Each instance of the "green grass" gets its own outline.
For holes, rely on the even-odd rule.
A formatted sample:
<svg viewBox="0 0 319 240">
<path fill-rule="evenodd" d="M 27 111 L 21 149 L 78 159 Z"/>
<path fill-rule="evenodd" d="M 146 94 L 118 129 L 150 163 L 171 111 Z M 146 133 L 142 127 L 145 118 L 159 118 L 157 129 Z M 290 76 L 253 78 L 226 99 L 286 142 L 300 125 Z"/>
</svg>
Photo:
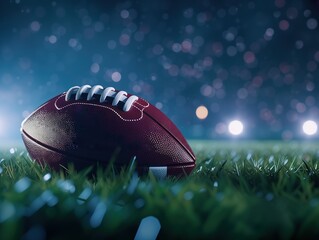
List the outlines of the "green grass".
<svg viewBox="0 0 319 240">
<path fill-rule="evenodd" d="M 193 141 L 191 143 L 197 157 L 197 167 L 191 175 L 183 179 L 169 179 L 158 181 L 152 175 L 139 178 L 132 171 L 124 170 L 117 176 L 111 170 L 107 171 L 99 170 L 96 177 L 89 177 L 86 172 L 76 172 L 71 169 L 67 171 L 55 172 L 47 167 L 44 168 L 31 161 L 23 150 L 11 149 L 3 149 L 0 153 L 0 239 L 103 239 L 107 237 L 121 239 L 133 239 L 142 219 L 149 216 L 157 218 L 161 225 L 158 239 L 319 239 L 319 142 L 231 142 Z"/>
</svg>

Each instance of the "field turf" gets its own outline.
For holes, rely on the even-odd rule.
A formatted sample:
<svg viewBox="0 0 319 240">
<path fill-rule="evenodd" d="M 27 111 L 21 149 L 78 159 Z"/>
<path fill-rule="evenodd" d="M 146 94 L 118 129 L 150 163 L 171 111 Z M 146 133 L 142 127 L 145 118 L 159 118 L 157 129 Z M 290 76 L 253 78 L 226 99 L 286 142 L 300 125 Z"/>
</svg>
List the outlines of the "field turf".
<svg viewBox="0 0 319 240">
<path fill-rule="evenodd" d="M 65 171 L 55 172 L 47 167 L 42 167 L 31 161 L 23 148 L 2 148 L 0 154 L 0 239 L 133 239 L 139 230 L 139 236 L 154 238 L 159 230 L 157 239 L 319 239 L 319 142 L 305 141 L 301 142 L 250 141 L 224 141 L 219 142 L 209 141 L 190 141 L 197 158 L 197 166 L 192 175 L 181 179 L 156 180 L 153 175 L 138 177 L 131 168 L 124 169 L 120 174 L 114 174 L 111 167 L 105 170 L 99 169 L 95 177 L 88 175 L 87 171 L 75 172 L 71 167 Z M 144 218 L 144 224 L 140 223 Z"/>
</svg>

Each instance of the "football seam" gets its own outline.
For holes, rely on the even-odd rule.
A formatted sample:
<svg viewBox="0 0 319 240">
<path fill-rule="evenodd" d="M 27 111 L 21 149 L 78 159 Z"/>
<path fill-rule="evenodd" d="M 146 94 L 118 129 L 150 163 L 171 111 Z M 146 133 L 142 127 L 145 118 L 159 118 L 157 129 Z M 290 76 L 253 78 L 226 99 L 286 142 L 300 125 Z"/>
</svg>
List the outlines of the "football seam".
<svg viewBox="0 0 319 240">
<path fill-rule="evenodd" d="M 141 117 L 137 119 L 126 119 L 124 118 L 113 109 L 109 107 L 92 103 L 74 103 L 68 104 L 62 107 L 59 107 L 57 103 L 58 103 L 58 100 L 66 95 L 66 93 L 63 93 L 55 100 L 54 105 L 58 111 L 59 110 L 60 110 L 68 107 L 74 105 L 86 105 L 104 108 L 110 110 L 116 114 L 121 120 L 129 122 L 135 122 L 139 121 L 143 118 L 144 114 L 144 109 L 150 106 L 150 104 L 146 101 L 144 99 L 140 98 L 141 99 L 147 103 L 147 105 L 146 106 L 140 103 L 136 102 L 133 104 L 137 104 L 139 105 L 143 108 L 142 109 L 138 108 L 139 107 L 133 105 L 132 107 L 133 107 L 139 110 L 141 114 Z M 173 134 L 164 126 L 160 123 L 158 121 L 145 111 L 145 114 L 154 121 L 158 125 L 162 128 L 180 144 L 183 148 L 191 157 L 194 163 L 196 160 L 196 158 L 192 152 L 188 150 L 188 148 Z M 39 142 L 34 139 L 30 136 L 24 131 L 23 131 L 28 137 L 32 139 L 39 144 L 43 146 L 47 146 Z M 46 148 L 50 149 L 50 146 Z"/>
<path fill-rule="evenodd" d="M 85 105 L 99 107 L 104 108 L 110 110 L 116 114 L 121 120 L 131 122 L 135 122 L 139 121 L 143 118 L 144 114 L 144 109 L 148 107 L 149 107 L 150 104 L 149 103 L 145 101 L 147 104 L 148 105 L 143 105 L 140 103 L 136 102 L 133 104 L 137 104 L 141 106 L 143 108 L 141 109 L 134 105 L 132 107 L 136 108 L 141 114 L 141 115 L 139 118 L 135 119 L 126 119 L 124 118 L 118 113 L 113 109 L 107 106 L 91 103 L 85 103 L 81 102 L 71 103 L 66 105 L 62 107 L 59 107 L 57 103 L 59 99 L 65 96 L 65 93 L 61 95 L 55 100 L 54 104 L 57 110 L 61 110 L 68 107 L 75 105 Z"/>
<path fill-rule="evenodd" d="M 60 110 L 68 107 L 74 105 L 86 105 L 99 107 L 103 108 L 108 109 L 115 113 L 121 120 L 131 122 L 135 122 L 139 121 L 143 118 L 144 114 L 144 113 L 156 123 L 162 128 L 180 144 L 186 152 L 190 155 L 194 162 L 196 161 L 196 158 L 195 157 L 182 142 L 163 125 L 154 118 L 149 114 L 146 111 L 144 112 L 144 109 L 150 106 L 150 104 L 142 98 L 140 98 L 148 104 L 146 106 L 136 102 L 134 103 L 139 105 L 143 108 L 141 109 L 133 105 L 132 107 L 136 108 L 137 109 L 141 112 L 141 117 L 137 119 L 125 119 L 113 109 L 109 107 L 92 103 L 74 103 L 68 104 L 62 107 L 58 107 L 57 102 L 58 104 L 58 100 L 66 95 L 66 93 L 63 93 L 56 99 L 54 104 L 58 111 L 59 110 Z"/>
<path fill-rule="evenodd" d="M 179 143 L 186 152 L 190 155 L 193 160 L 194 163 L 196 160 L 195 156 L 191 153 L 185 145 L 170 131 L 163 125 L 149 114 L 146 111 L 145 114 L 146 115 L 150 118 L 162 128 L 171 136 L 172 136 L 174 140 L 175 138 L 175 141 Z"/>
<path fill-rule="evenodd" d="M 59 150 L 53 147 L 47 145 L 35 139 L 28 134 L 23 130 L 22 129 L 22 134 L 33 142 L 43 147 L 52 151 L 63 155 L 69 157 L 77 159 L 79 159 L 82 161 L 90 163 L 90 162 L 94 161 L 107 164 L 110 162 L 98 161 L 96 159 L 87 157 L 83 157 L 72 154 L 66 154 L 66 152 Z M 175 167 L 182 166 L 180 167 L 186 166 L 190 166 L 195 164 L 194 162 L 190 162 L 190 163 L 179 164 L 163 165 L 152 165 L 148 166 L 142 165 L 138 165 L 136 166 L 140 168 L 159 167 Z M 112 164 L 115 166 L 122 166 L 119 164 Z"/>
</svg>

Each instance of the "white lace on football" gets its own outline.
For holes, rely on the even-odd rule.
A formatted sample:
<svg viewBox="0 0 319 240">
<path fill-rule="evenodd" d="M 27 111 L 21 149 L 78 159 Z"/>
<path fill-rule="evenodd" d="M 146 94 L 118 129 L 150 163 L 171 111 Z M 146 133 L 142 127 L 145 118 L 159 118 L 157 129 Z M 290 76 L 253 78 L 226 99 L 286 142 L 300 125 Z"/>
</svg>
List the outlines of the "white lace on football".
<svg viewBox="0 0 319 240">
<path fill-rule="evenodd" d="M 83 94 L 87 94 L 87 100 L 90 101 L 93 97 L 95 95 L 100 95 L 100 100 L 99 98 L 100 103 L 101 103 L 105 102 L 108 97 L 109 97 L 113 98 L 112 105 L 113 106 L 117 106 L 120 102 L 124 102 L 123 111 L 129 111 L 131 108 L 134 102 L 138 100 L 138 97 L 134 95 L 127 97 L 127 92 L 123 91 L 116 92 L 114 88 L 112 87 L 108 87 L 104 89 L 101 85 L 96 85 L 92 87 L 89 85 L 84 85 L 80 87 L 78 86 L 71 87 L 66 93 L 65 97 L 65 101 L 69 101 L 74 93 L 75 95 L 75 100 L 79 100 Z"/>
</svg>

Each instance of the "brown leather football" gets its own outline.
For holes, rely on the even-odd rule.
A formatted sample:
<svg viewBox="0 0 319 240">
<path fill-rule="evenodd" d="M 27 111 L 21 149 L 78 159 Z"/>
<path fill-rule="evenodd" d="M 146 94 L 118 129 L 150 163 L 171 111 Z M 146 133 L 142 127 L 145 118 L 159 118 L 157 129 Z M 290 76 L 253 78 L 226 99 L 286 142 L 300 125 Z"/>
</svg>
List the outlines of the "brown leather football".
<svg viewBox="0 0 319 240">
<path fill-rule="evenodd" d="M 108 166 L 111 161 L 116 168 L 127 167 L 133 159 L 135 159 L 136 169 L 141 174 L 151 171 L 157 177 L 188 175 L 195 166 L 195 157 L 189 145 L 177 127 L 157 108 L 141 98 L 110 87 L 104 88 L 99 85 L 93 86 L 85 85 L 81 87 L 76 86 L 46 102 L 22 122 L 21 131 L 23 140 L 31 158 L 42 164 L 45 163 L 56 169 L 72 163 L 78 171 L 92 165 Z"/>
</svg>

